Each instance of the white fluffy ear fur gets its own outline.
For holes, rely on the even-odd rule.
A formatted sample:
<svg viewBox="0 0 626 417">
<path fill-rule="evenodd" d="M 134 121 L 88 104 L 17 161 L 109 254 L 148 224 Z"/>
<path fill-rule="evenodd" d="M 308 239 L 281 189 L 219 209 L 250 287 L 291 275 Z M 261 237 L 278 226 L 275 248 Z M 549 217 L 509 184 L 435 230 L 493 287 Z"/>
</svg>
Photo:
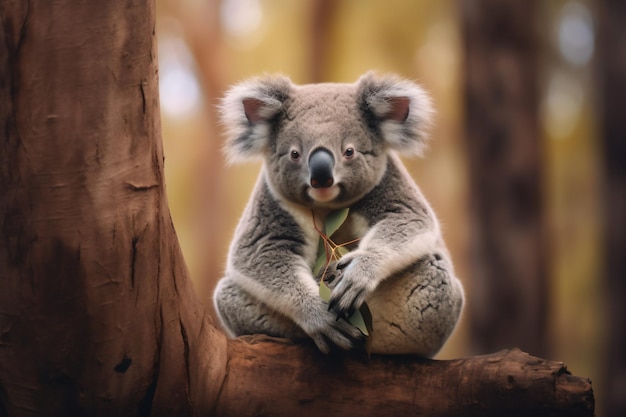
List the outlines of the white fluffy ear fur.
<svg viewBox="0 0 626 417">
<path fill-rule="evenodd" d="M 235 86 L 227 92 L 221 103 L 220 109 L 222 122 L 226 128 L 227 138 L 224 149 L 229 162 L 244 161 L 262 156 L 267 147 L 272 123 L 280 113 L 284 102 L 289 96 L 292 86 L 290 79 L 283 76 L 264 76 L 250 79 Z"/>
<path fill-rule="evenodd" d="M 378 76 L 371 72 L 361 77 L 357 82 L 357 96 L 361 102 L 361 107 L 366 113 L 368 119 L 376 123 L 386 143 L 393 149 L 404 155 L 414 155 L 421 156 L 426 146 L 428 138 L 428 130 L 431 124 L 434 112 L 429 95 L 422 88 L 416 84 L 393 75 Z"/>
</svg>

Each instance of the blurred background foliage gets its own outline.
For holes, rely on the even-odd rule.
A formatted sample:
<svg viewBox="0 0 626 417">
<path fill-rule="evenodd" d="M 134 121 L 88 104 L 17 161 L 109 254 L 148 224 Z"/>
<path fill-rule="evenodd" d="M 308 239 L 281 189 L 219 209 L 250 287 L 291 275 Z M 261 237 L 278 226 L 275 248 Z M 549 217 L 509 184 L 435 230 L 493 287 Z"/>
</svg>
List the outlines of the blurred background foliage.
<svg viewBox="0 0 626 417">
<path fill-rule="evenodd" d="M 219 98 L 231 84 L 260 73 L 284 73 L 297 83 L 322 82 L 352 82 L 368 70 L 397 73 L 421 83 L 432 95 L 438 112 L 430 149 L 424 159 L 405 160 L 409 169 L 440 218 L 457 270 L 467 292 L 466 316 L 438 358 L 446 358 L 482 354 L 499 347 L 498 343 L 486 346 L 472 334 L 467 316 L 482 305 L 498 304 L 478 293 L 485 284 L 472 264 L 489 262 L 489 257 L 474 259 L 475 231 L 481 229 L 472 213 L 471 202 L 481 190 L 471 186 L 468 160 L 467 117 L 465 92 L 466 66 L 463 20 L 472 14 L 476 2 L 444 0 L 301 0 L 158 0 L 158 25 L 161 102 L 167 188 L 174 223 L 196 289 L 211 310 L 210 294 L 222 271 L 231 236 L 256 179 L 259 164 L 227 166 L 220 150 L 223 140 L 217 117 Z M 542 338 L 533 354 L 564 361 L 575 374 L 592 377 L 599 405 L 607 384 L 604 372 L 609 335 L 603 261 L 602 214 L 602 165 L 594 71 L 596 21 L 594 3 L 580 0 L 555 0 L 533 3 L 531 22 L 520 22 L 534 34 L 536 85 L 519 88 L 536 88 L 537 156 L 541 166 L 538 172 L 545 273 L 528 279 L 542 279 L 542 327 L 534 337 Z M 496 319 L 508 313 L 489 311 Z M 516 344 L 524 350 L 524 334 Z M 536 305 L 519 300 L 530 309 Z"/>
</svg>

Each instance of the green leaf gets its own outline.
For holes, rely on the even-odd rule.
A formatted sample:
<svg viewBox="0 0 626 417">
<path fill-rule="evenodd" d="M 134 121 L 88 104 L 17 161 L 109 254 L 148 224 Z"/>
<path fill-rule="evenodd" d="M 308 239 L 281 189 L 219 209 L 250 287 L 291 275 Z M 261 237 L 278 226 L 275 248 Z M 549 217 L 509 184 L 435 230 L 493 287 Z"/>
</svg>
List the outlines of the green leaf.
<svg viewBox="0 0 626 417">
<path fill-rule="evenodd" d="M 324 234 L 329 237 L 338 230 L 347 218 L 349 212 L 349 208 L 336 210 L 328 214 L 324 222 Z M 327 253 L 327 249 L 324 244 L 324 240 L 321 236 L 320 238 L 316 260 L 312 271 L 314 276 L 318 275 L 322 268 L 326 266 L 331 253 Z M 345 247 L 337 247 L 335 250 L 335 257 L 339 258 L 349 252 Z"/>
<path fill-rule="evenodd" d="M 370 335 L 369 331 L 371 330 L 371 314 L 367 305 L 364 302 L 363 305 L 350 316 L 348 320 L 352 325 L 356 327 L 366 336 Z M 368 321 L 365 317 L 369 318 L 369 326 Z"/>
<path fill-rule="evenodd" d="M 326 255 L 324 252 L 320 252 L 312 270 L 313 277 L 317 277 L 321 270 L 325 267 L 326 263 Z"/>
<path fill-rule="evenodd" d="M 340 258 L 346 255 L 350 251 L 344 246 L 337 246 L 335 250 L 338 254 L 338 258 Z"/>
<path fill-rule="evenodd" d="M 313 267 L 312 272 L 314 277 L 316 277 L 322 269 L 326 266 L 327 262 L 327 256 L 326 251 L 323 240 L 320 238 L 318 250 L 317 254 L 317 258 Z"/>
<path fill-rule="evenodd" d="M 370 334 L 373 332 L 373 321 L 372 317 L 371 312 L 367 304 L 364 302 L 359 309 L 365 323 L 367 329 Z"/>
<path fill-rule="evenodd" d="M 371 335 L 373 330 L 371 313 L 366 303 L 363 303 L 360 308 L 351 315 L 348 320 L 351 324 L 359 329 L 368 339 L 366 343 L 366 350 L 369 357 L 371 342 Z M 349 207 L 331 212 L 327 216 L 324 222 L 324 234 L 328 237 L 332 236 L 341 226 L 347 219 L 349 212 Z M 327 265 L 328 257 L 332 255 L 326 253 L 327 249 L 322 238 L 320 238 L 317 257 L 316 261 L 313 268 L 313 273 L 316 277 L 322 269 Z M 319 284 L 319 294 L 322 300 L 329 303 L 331 295 L 331 289 L 327 286 L 322 277 Z M 333 258 L 338 259 L 350 252 L 345 246 L 336 246 L 334 252 Z"/>
<path fill-rule="evenodd" d="M 325 235 L 329 237 L 333 235 L 341 226 L 347 218 L 349 213 L 349 208 L 345 208 L 330 212 L 326 217 L 324 221 L 324 231 Z"/>
<path fill-rule="evenodd" d="M 330 300 L 331 291 L 329 287 L 327 286 L 323 280 L 321 282 L 320 280 L 319 294 L 323 301 L 327 302 L 327 304 Z"/>
</svg>

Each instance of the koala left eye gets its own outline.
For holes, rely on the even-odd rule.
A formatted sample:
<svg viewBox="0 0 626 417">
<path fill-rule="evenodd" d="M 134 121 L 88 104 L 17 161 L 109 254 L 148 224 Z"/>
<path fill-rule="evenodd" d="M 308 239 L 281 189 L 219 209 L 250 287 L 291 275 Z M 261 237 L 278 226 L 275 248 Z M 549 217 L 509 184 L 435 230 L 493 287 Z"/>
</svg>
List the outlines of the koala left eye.
<svg viewBox="0 0 626 417">
<path fill-rule="evenodd" d="M 351 159 L 354 157 L 355 151 L 353 147 L 349 147 L 344 151 L 343 156 L 347 159 Z"/>
<path fill-rule="evenodd" d="M 300 159 L 301 155 L 297 150 L 293 150 L 290 152 L 290 156 L 293 161 L 298 161 Z"/>
</svg>

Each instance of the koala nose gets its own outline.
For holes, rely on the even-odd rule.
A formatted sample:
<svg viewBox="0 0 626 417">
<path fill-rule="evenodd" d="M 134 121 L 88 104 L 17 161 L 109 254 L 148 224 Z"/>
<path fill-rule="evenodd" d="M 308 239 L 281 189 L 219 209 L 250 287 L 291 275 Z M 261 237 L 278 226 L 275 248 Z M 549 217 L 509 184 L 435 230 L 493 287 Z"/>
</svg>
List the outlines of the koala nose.
<svg viewBox="0 0 626 417">
<path fill-rule="evenodd" d="M 333 155 L 326 149 L 320 148 L 312 152 L 309 158 L 310 183 L 313 188 L 328 188 L 332 186 L 334 182 L 333 176 L 334 160 Z"/>
</svg>

